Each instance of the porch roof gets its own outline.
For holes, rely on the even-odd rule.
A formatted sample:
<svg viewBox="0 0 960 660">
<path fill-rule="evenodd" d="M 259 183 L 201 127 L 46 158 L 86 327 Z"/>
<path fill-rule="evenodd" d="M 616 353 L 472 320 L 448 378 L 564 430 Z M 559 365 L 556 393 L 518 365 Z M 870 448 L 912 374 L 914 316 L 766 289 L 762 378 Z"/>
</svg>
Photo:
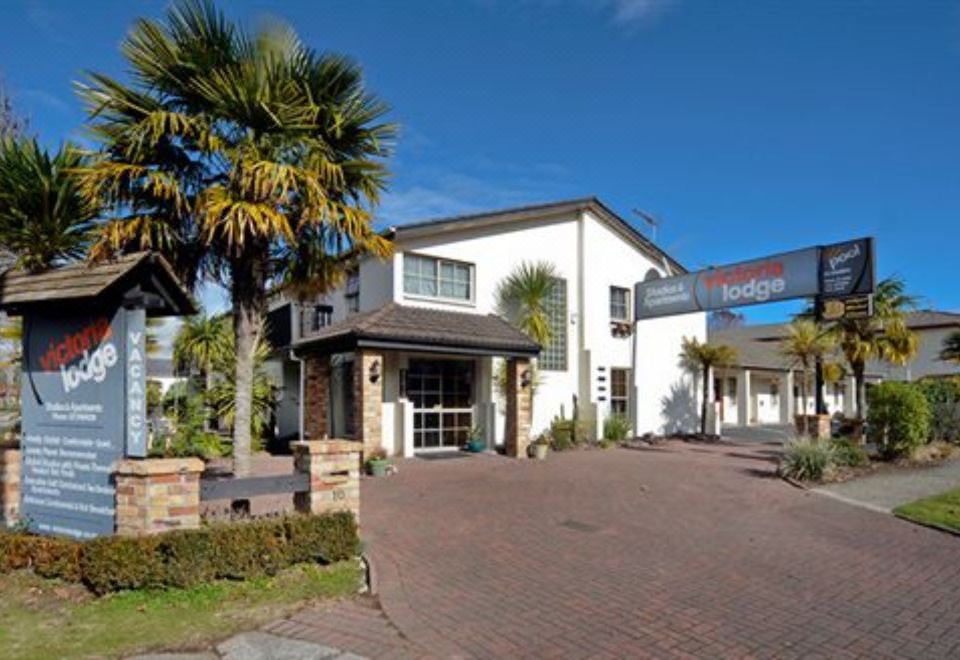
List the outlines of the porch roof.
<svg viewBox="0 0 960 660">
<path fill-rule="evenodd" d="M 361 347 L 381 348 L 402 350 L 513 357 L 531 357 L 539 354 L 540 346 L 499 316 L 476 314 L 407 306 L 391 303 L 379 309 L 352 315 L 346 319 L 322 328 L 296 343 L 294 347 L 297 353 L 333 352 Z"/>
</svg>

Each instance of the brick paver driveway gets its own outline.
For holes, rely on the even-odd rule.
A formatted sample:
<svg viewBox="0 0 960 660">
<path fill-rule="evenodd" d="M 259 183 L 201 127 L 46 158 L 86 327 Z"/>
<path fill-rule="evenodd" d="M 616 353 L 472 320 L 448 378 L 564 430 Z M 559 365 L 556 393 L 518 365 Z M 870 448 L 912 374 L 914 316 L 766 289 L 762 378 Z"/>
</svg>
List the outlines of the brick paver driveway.
<svg viewBox="0 0 960 660">
<path fill-rule="evenodd" d="M 676 443 L 660 449 L 555 453 L 542 463 L 481 456 L 445 461 L 405 461 L 395 477 L 363 482 L 362 526 L 377 573 L 377 586 L 384 611 L 403 635 L 433 655 L 570 657 L 685 656 L 957 657 L 960 653 L 960 539 L 791 487 L 772 476 L 769 446 L 687 445 Z"/>
</svg>

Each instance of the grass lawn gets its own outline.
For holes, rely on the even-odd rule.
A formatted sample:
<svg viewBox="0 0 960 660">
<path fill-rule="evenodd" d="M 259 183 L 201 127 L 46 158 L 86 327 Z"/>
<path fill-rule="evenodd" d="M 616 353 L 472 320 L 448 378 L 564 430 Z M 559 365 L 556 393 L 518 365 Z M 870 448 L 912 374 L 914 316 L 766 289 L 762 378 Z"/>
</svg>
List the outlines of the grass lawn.
<svg viewBox="0 0 960 660">
<path fill-rule="evenodd" d="M 894 509 L 894 514 L 916 522 L 945 528 L 960 533 L 960 489 L 955 489 L 901 506 Z"/>
<path fill-rule="evenodd" d="M 274 577 L 240 582 L 219 582 L 190 589 L 119 593 L 97 599 L 81 586 L 43 579 L 25 570 L 0 576 L 0 655 L 6 658 L 113 657 L 124 654 L 161 649 L 189 650 L 202 648 L 243 629 L 248 629 L 286 615 L 311 600 L 349 595 L 356 592 L 360 575 L 356 562 L 350 561 L 328 566 L 304 565 L 292 568 Z"/>
</svg>

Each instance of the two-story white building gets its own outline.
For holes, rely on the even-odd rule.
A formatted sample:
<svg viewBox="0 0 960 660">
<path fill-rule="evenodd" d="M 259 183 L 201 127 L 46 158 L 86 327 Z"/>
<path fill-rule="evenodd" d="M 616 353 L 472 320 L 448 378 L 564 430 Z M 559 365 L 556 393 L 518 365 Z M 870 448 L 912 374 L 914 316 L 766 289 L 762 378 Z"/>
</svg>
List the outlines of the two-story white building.
<svg viewBox="0 0 960 660">
<path fill-rule="evenodd" d="M 272 366 L 284 384 L 276 419 L 282 436 L 297 436 L 302 401 L 304 432 L 308 437 L 351 437 L 363 441 L 366 450 L 381 446 L 390 454 L 407 456 L 462 447 L 472 426 L 481 428 L 489 447 L 505 445 L 508 453 L 522 453 L 529 439 L 547 428 L 556 415 L 583 419 L 594 437 L 602 432 L 603 421 L 614 411 L 629 416 L 636 434 L 696 430 L 698 388 L 677 360 L 683 336 L 706 339 L 706 319 L 702 313 L 633 323 L 632 288 L 637 281 L 684 272 L 683 267 L 596 198 L 588 198 L 411 224 L 389 229 L 396 251 L 390 259 L 361 258 L 345 285 L 308 304 L 294 304 L 277 295 L 270 314 L 275 344 L 286 345 Z M 552 341 L 541 348 L 496 314 L 496 291 L 501 281 L 523 262 L 552 263 L 558 275 L 550 305 Z"/>
</svg>

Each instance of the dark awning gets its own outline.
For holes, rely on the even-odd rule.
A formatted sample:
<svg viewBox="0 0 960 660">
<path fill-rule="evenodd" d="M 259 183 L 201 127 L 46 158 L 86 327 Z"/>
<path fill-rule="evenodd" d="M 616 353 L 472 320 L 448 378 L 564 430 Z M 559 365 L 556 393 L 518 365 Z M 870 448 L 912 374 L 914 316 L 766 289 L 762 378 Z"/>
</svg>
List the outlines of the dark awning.
<svg viewBox="0 0 960 660">
<path fill-rule="evenodd" d="M 145 305 L 149 316 L 186 315 L 196 313 L 196 308 L 189 294 L 183 287 L 166 260 L 157 253 L 139 252 L 96 264 L 77 263 L 37 273 L 31 273 L 19 270 L 10 270 L 0 275 L 0 309 L 11 315 L 18 315 L 31 308 L 55 305 L 77 307 L 102 298 L 113 296 L 120 298 L 138 296 L 148 301 Z"/>
<path fill-rule="evenodd" d="M 391 303 L 379 309 L 353 315 L 344 320 L 322 328 L 294 344 L 295 352 L 302 354 L 316 352 L 329 353 L 367 347 L 372 348 L 474 355 L 492 355 L 508 357 L 534 357 L 540 352 L 540 346 L 499 316 L 476 314 L 406 306 Z"/>
</svg>

